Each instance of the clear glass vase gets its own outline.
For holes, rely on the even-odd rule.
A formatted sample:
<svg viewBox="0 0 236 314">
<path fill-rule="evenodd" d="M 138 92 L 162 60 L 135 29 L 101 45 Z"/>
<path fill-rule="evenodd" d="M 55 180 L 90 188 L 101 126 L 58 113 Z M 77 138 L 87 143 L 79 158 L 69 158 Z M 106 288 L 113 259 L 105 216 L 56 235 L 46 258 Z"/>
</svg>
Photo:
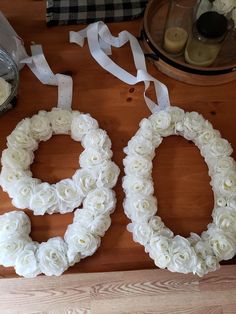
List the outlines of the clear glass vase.
<svg viewBox="0 0 236 314">
<path fill-rule="evenodd" d="M 1 49 L 0 50 L 0 115 L 4 113 L 8 110 L 12 108 L 16 105 L 17 93 L 18 86 L 19 82 L 19 74 L 17 65 L 15 63 L 12 58 L 5 50 Z"/>
<path fill-rule="evenodd" d="M 192 26 L 193 10 L 196 0 L 170 0 L 169 5 L 167 19 L 165 25 L 164 35 L 163 40 L 163 49 L 170 54 L 174 56 L 178 56 L 182 54 L 184 50 L 189 34 L 191 31 Z"/>
</svg>

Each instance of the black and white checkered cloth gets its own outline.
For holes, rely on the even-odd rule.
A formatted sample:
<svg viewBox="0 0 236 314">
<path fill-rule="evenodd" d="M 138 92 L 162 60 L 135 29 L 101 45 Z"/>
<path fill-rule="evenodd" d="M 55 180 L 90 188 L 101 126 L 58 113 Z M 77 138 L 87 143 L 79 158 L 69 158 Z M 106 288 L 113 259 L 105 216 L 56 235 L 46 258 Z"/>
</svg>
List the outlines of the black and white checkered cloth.
<svg viewBox="0 0 236 314">
<path fill-rule="evenodd" d="M 113 22 L 118 21 L 131 20 L 140 16 L 143 12 L 148 1 L 149 0 L 47 0 L 47 25 L 49 26 L 70 24 L 89 23 L 101 20 L 105 22 Z"/>
</svg>

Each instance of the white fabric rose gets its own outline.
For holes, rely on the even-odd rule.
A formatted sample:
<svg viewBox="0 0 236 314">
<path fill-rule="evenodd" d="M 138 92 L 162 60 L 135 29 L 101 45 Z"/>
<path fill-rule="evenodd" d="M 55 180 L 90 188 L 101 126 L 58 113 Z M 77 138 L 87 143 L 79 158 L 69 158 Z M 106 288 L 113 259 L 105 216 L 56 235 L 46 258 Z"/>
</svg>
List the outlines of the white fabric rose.
<svg viewBox="0 0 236 314">
<path fill-rule="evenodd" d="M 234 195 L 230 197 L 229 198 L 227 201 L 227 206 L 235 211 L 236 211 L 236 195 Z"/>
<path fill-rule="evenodd" d="M 112 188 L 115 186 L 120 173 L 120 169 L 119 168 L 114 162 L 110 161 L 106 161 L 101 164 L 102 165 L 97 166 L 96 170 L 97 179 L 96 184 L 98 188 L 103 187 L 108 188 Z"/>
<path fill-rule="evenodd" d="M 184 117 L 182 126 L 183 128 L 183 134 L 186 139 L 191 140 L 195 139 L 199 134 L 201 134 L 203 130 L 206 131 L 206 129 L 212 129 L 212 125 L 207 121 L 203 118 L 203 116 L 196 112 L 186 112 Z"/>
<path fill-rule="evenodd" d="M 76 171 L 72 178 L 78 190 L 81 191 L 82 195 L 85 196 L 86 196 L 88 192 L 96 188 L 97 175 L 96 171 L 94 171 L 87 169 L 80 169 Z"/>
<path fill-rule="evenodd" d="M 18 275 L 23 276 L 27 278 L 33 278 L 40 274 L 41 272 L 40 268 L 39 267 L 39 263 L 36 256 L 36 252 L 38 247 L 38 243 L 34 242 L 27 244 L 24 248 L 24 249 L 17 257 L 15 263 L 15 270 Z"/>
<path fill-rule="evenodd" d="M 0 240 L 3 241 L 7 239 L 9 239 L 13 237 L 21 237 L 29 234 L 31 230 L 31 226 L 30 221 L 28 217 L 24 212 L 16 211 L 12 211 L 6 213 L 2 215 L 0 215 Z"/>
<path fill-rule="evenodd" d="M 111 149 L 111 141 L 106 132 L 107 131 L 105 131 L 101 129 L 90 129 L 82 138 L 81 143 L 84 148 L 88 148 L 89 147 L 99 149 Z"/>
<path fill-rule="evenodd" d="M 12 204 L 16 207 L 22 209 L 27 208 L 29 207 L 31 198 L 34 193 L 36 187 L 40 182 L 40 180 L 38 179 L 33 178 L 29 177 L 25 177 L 15 182 L 14 187 L 10 192 L 9 190 L 9 194 L 12 199 Z"/>
<path fill-rule="evenodd" d="M 0 78 L 0 106 L 5 102 L 10 95 L 11 91 L 11 84 L 9 84 L 6 80 L 1 77 Z"/>
<path fill-rule="evenodd" d="M 137 136 L 141 136 L 151 141 L 155 148 L 157 148 L 161 143 L 163 139 L 162 138 L 156 131 L 154 134 L 151 122 L 147 119 L 145 118 L 143 119 L 142 119 L 139 125 L 140 125 L 140 128 L 136 133 Z"/>
<path fill-rule="evenodd" d="M 212 255 L 212 250 L 208 242 L 204 241 L 200 238 L 200 240 L 196 242 L 193 246 L 196 253 L 198 257 L 199 257 L 204 260 L 205 260 L 207 256 Z"/>
<path fill-rule="evenodd" d="M 64 237 L 65 241 L 68 245 L 70 251 L 80 253 L 82 258 L 93 255 L 94 253 L 100 245 L 100 237 L 96 237 L 91 234 L 90 231 L 79 223 L 74 223 L 70 225 L 69 225 L 66 232 Z"/>
<path fill-rule="evenodd" d="M 59 237 L 49 239 L 47 242 L 44 242 L 40 244 L 37 252 L 37 256 L 39 263 L 42 274 L 43 273 L 48 276 L 60 276 L 69 266 L 67 256 L 67 246 L 63 239 Z"/>
<path fill-rule="evenodd" d="M 199 135 L 199 136 L 194 139 L 195 144 L 199 147 L 201 147 L 210 143 L 213 139 L 221 137 L 220 136 L 220 132 L 217 130 L 212 129 L 208 129 L 204 131 Z"/>
<path fill-rule="evenodd" d="M 226 14 L 230 12 L 236 5 L 236 4 L 235 0 L 216 0 L 214 1 L 213 2 L 213 9 L 220 14 Z"/>
<path fill-rule="evenodd" d="M 209 166 L 210 166 L 209 171 L 210 169 L 210 174 L 213 175 L 217 173 L 224 173 L 227 171 L 235 171 L 236 169 L 236 163 L 232 157 L 225 156 L 227 157 L 222 157 L 215 159 L 210 158 L 209 161 L 207 158 L 206 160 Z"/>
<path fill-rule="evenodd" d="M 30 135 L 30 125 L 31 123 L 30 118 L 25 118 L 23 119 L 19 122 L 17 124 L 15 128 L 16 129 L 14 130 L 23 131 L 27 134 Z"/>
<path fill-rule="evenodd" d="M 77 252 L 73 251 L 69 248 L 68 247 L 67 253 L 67 257 L 69 264 L 69 266 L 72 266 L 77 263 L 80 262 L 81 258 L 81 254 Z"/>
<path fill-rule="evenodd" d="M 215 271 L 220 268 L 220 265 L 216 257 L 211 255 L 210 255 L 206 257 L 205 261 L 207 268 L 208 266 L 208 271 L 212 271 L 211 272 Z"/>
<path fill-rule="evenodd" d="M 195 274 L 196 274 L 201 277 L 208 273 L 209 272 L 215 271 L 220 268 L 220 265 L 216 257 L 211 255 L 207 255 L 204 259 L 198 257 L 197 264 L 194 269 L 193 272 Z"/>
<path fill-rule="evenodd" d="M 230 209 L 224 208 L 215 208 L 213 214 L 213 221 L 217 227 L 226 232 L 229 232 L 236 236 L 236 211 Z"/>
<path fill-rule="evenodd" d="M 191 246 L 193 246 L 197 243 L 199 242 L 197 241 L 201 241 L 201 237 L 197 234 L 193 232 L 190 232 L 190 237 L 188 237 L 188 240 Z"/>
<path fill-rule="evenodd" d="M 148 245 L 147 250 L 148 251 L 150 256 L 154 261 L 156 266 L 162 269 L 167 268 L 171 260 L 170 250 L 171 244 L 171 242 L 169 238 L 162 236 L 155 236 L 150 239 L 149 247 Z"/>
<path fill-rule="evenodd" d="M 152 217 L 148 220 L 150 221 L 148 222 L 153 231 L 157 232 L 155 233 L 160 233 L 163 228 L 164 228 L 164 224 L 161 219 L 160 217 L 156 216 Z"/>
<path fill-rule="evenodd" d="M 153 231 L 149 224 L 145 221 L 141 221 L 140 223 L 139 221 L 129 224 L 128 223 L 127 230 L 130 232 L 132 232 L 134 241 L 139 243 L 142 245 L 146 245 L 149 241 L 152 235 L 153 235 Z"/>
<path fill-rule="evenodd" d="M 66 213 L 71 212 L 76 208 L 79 207 L 82 201 L 82 195 L 78 189 L 77 189 L 75 184 L 73 180 L 69 179 L 66 179 L 62 180 L 56 184 L 55 185 L 56 194 L 57 194 L 59 201 L 59 212 L 62 214 Z"/>
<path fill-rule="evenodd" d="M 45 141 L 51 138 L 52 134 L 52 129 L 50 123 L 50 121 L 48 117 L 48 113 L 45 111 L 39 111 L 39 113 L 33 116 L 32 115 L 30 128 L 33 138 L 37 141 Z"/>
<path fill-rule="evenodd" d="M 207 265 L 206 264 L 204 260 L 198 257 L 197 260 L 195 267 L 193 269 L 193 274 L 197 274 L 199 277 L 203 277 L 204 275 L 208 273 Z"/>
<path fill-rule="evenodd" d="M 148 196 L 152 195 L 154 192 L 153 181 L 147 179 L 143 179 L 141 178 L 129 175 L 128 175 L 124 177 L 123 180 L 122 186 L 125 191 L 127 195 L 135 194 L 139 195 Z"/>
<path fill-rule="evenodd" d="M 233 150 L 229 142 L 226 140 L 222 138 L 213 138 L 209 143 L 209 144 L 202 147 L 201 152 L 201 153 L 206 159 L 211 158 L 216 158 L 229 156 L 232 154 Z"/>
<path fill-rule="evenodd" d="M 145 118 L 141 120 L 139 124 L 140 128 L 139 129 L 136 133 L 137 136 L 142 136 L 147 139 L 147 140 L 152 141 L 153 137 L 153 131 L 151 122 L 146 118 Z M 161 136 L 160 137 L 161 139 Z"/>
<path fill-rule="evenodd" d="M 172 129 L 171 127 L 169 131 L 169 127 L 171 126 L 171 116 L 169 112 L 162 110 L 158 112 L 153 114 L 149 117 L 149 121 L 151 122 L 152 127 L 154 131 L 164 136 L 165 136 L 169 135 L 172 131 Z M 165 132 L 166 131 L 168 132 Z"/>
<path fill-rule="evenodd" d="M 3 149 L 1 161 L 3 167 L 9 167 L 13 169 L 17 169 L 24 170 L 28 169 L 28 168 L 33 161 L 33 156 L 34 158 L 33 152 L 18 148 L 19 149 L 8 148 L 4 150 Z"/>
<path fill-rule="evenodd" d="M 142 136 L 138 135 L 137 135 L 131 139 L 128 143 L 128 145 L 124 150 L 125 153 L 139 156 L 150 159 L 154 159 L 153 158 L 155 154 L 154 147 L 151 141 L 147 139 Z"/>
<path fill-rule="evenodd" d="M 221 194 L 225 196 L 231 196 L 235 194 L 236 192 L 236 172 L 234 171 L 228 171 L 228 172 L 214 176 L 211 183 L 215 192 Z"/>
<path fill-rule="evenodd" d="M 128 155 L 123 161 L 123 163 L 125 167 L 125 172 L 127 175 L 138 176 L 145 178 L 149 178 L 151 174 L 152 167 L 152 163 L 151 160 L 142 157 L 136 156 L 132 156 Z"/>
<path fill-rule="evenodd" d="M 227 201 L 226 197 L 220 196 L 215 200 L 215 207 L 226 207 L 227 205 Z"/>
<path fill-rule="evenodd" d="M 75 211 L 73 223 L 74 222 L 75 222 L 87 228 L 94 236 L 98 236 L 103 237 L 106 231 L 107 231 L 111 224 L 111 219 L 109 215 L 98 215 L 94 210 L 88 209 L 78 209 Z"/>
<path fill-rule="evenodd" d="M 56 134 L 66 134 L 70 133 L 72 120 L 72 115 L 70 111 L 64 109 L 58 108 L 54 108 L 50 111 L 52 112 L 48 112 L 48 117 L 50 121 L 52 128 L 53 133 Z"/>
<path fill-rule="evenodd" d="M 176 127 L 178 123 L 182 123 L 182 122 L 184 118 L 184 114 L 185 116 L 184 110 L 178 107 L 172 106 L 171 105 L 168 109 L 169 114 L 170 112 L 171 118 L 171 123 L 173 126 L 176 133 Z"/>
<path fill-rule="evenodd" d="M 58 212 L 58 205 L 57 196 L 55 188 L 47 183 L 42 183 L 38 185 L 37 185 L 35 189 L 34 193 L 30 200 L 30 209 L 33 210 L 35 215 L 43 215 L 47 212 L 49 214 L 51 214 L 55 212 Z"/>
<path fill-rule="evenodd" d="M 91 148 L 88 148 L 81 153 L 79 159 L 80 166 L 83 168 L 91 168 L 95 166 L 97 166 L 101 164 L 112 157 L 112 151 L 108 149 L 99 149 L 99 150 Z"/>
<path fill-rule="evenodd" d="M 37 149 L 38 145 L 37 141 L 32 137 L 30 129 L 30 120 L 31 119 L 27 118 L 18 123 L 16 127 L 12 132 L 7 138 L 7 146 L 12 148 L 15 149 L 25 149 L 31 151 L 35 151 L 33 150 Z"/>
<path fill-rule="evenodd" d="M 153 216 L 156 213 L 157 209 L 157 202 L 155 197 L 151 196 L 145 196 L 147 197 L 142 197 L 136 198 L 138 197 L 132 197 L 134 198 L 127 197 L 124 202 L 124 209 L 127 216 L 133 221 L 147 220 Z"/>
<path fill-rule="evenodd" d="M 93 210 L 98 214 L 105 214 L 112 213 L 115 208 L 116 203 L 115 192 L 107 188 L 98 188 L 94 190 L 88 193 L 88 194 L 84 201 L 84 208 L 91 210 Z"/>
<path fill-rule="evenodd" d="M 16 235 L 9 238 L 2 240 L 0 240 L 0 265 L 2 265 L 5 267 L 10 267 L 15 265 L 15 262 L 18 255 L 23 251 L 26 244 L 30 243 L 31 241 L 30 237 L 24 236 L 18 236 Z"/>
<path fill-rule="evenodd" d="M 84 135 L 88 133 L 89 130 L 96 129 L 98 128 L 98 122 L 94 119 L 88 114 L 79 114 L 76 112 L 72 112 L 72 118 L 71 131 L 71 135 L 72 139 L 77 140 L 75 141 L 80 141 Z"/>
<path fill-rule="evenodd" d="M 203 232 L 202 237 L 204 239 L 209 243 L 214 253 L 214 254 L 218 260 L 227 260 L 232 259 L 236 252 L 236 244 L 235 239 L 232 238 L 230 234 L 222 231 L 212 224 L 208 229 L 207 231 Z"/>
<path fill-rule="evenodd" d="M 196 254 L 194 250 L 191 246 L 188 240 L 180 236 L 175 236 L 172 242 L 171 251 L 171 260 L 169 266 L 168 264 L 168 269 L 173 272 L 177 272 L 186 273 L 184 274 L 191 272 L 195 269 L 197 262 L 197 258 Z"/>
<path fill-rule="evenodd" d="M 0 176 L 0 184 L 4 192 L 8 191 L 9 195 L 14 189 L 14 184 L 18 182 L 21 179 L 27 177 L 31 177 L 32 175 L 33 174 L 29 171 L 24 171 L 20 169 L 18 169 L 8 168 L 7 166 L 3 166 L 2 169 Z"/>
</svg>

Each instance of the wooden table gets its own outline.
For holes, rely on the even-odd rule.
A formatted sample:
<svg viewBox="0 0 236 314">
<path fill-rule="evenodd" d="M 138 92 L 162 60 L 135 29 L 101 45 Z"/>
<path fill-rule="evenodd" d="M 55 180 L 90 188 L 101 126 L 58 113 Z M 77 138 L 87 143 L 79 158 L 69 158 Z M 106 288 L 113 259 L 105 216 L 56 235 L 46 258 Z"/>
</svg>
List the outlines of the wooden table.
<svg viewBox="0 0 236 314">
<path fill-rule="evenodd" d="M 202 278 L 197 277 L 192 274 L 180 274 L 158 269 L 152 270 L 126 271 L 84 274 L 69 274 L 59 277 L 51 277 L 41 276 L 31 280 L 23 278 L 9 278 L 2 280 L 3 284 L 0 287 L 1 314 L 63 314 L 67 313 L 100 314 L 188 314 L 235 314 L 236 304 L 236 265 L 224 265 L 219 271 L 210 273 Z"/>
<path fill-rule="evenodd" d="M 138 127 L 139 121 L 150 114 L 143 100 L 143 84 L 128 86 L 103 70 L 92 58 L 87 47 L 81 48 L 68 42 L 69 30 L 80 30 L 82 26 L 71 26 L 47 28 L 45 24 L 45 1 L 19 0 L 13 1 L 1 0 L 1 9 L 15 29 L 24 40 L 28 52 L 31 41 L 42 44 L 48 61 L 55 73 L 70 71 L 74 81 L 73 108 L 90 114 L 99 121 L 100 126 L 108 132 L 113 144 L 114 160 L 121 168 L 121 175 L 116 190 L 118 202 L 116 210 L 112 217 L 112 225 L 106 234 L 97 253 L 69 269 L 68 272 L 90 272 L 145 269 L 154 267 L 154 263 L 144 251 L 143 247 L 133 242 L 131 234 L 125 229 L 129 221 L 124 214 L 122 204 L 124 197 L 121 185 L 123 171 L 122 160 L 125 156 L 123 149 Z M 153 177 L 155 182 L 155 191 L 159 204 L 159 214 L 167 225 L 176 233 L 186 236 L 191 232 L 201 233 L 210 221 L 213 204 L 213 196 L 209 183 L 210 179 L 207 173 L 207 167 L 194 144 L 178 137 L 168 137 L 160 147 L 154 161 Z M 172 103 L 188 111 L 196 110 L 212 123 L 232 145 L 236 152 L 236 105 L 236 83 L 232 82 L 221 86 L 205 87 L 193 86 L 178 82 L 157 71 L 153 64 L 148 64 L 149 72 L 168 86 Z M 42 85 L 26 66 L 20 73 L 20 80 L 18 106 L 0 118 L 0 152 L 6 147 L 6 137 L 22 118 L 33 115 L 41 109 L 50 110 L 57 102 L 57 89 L 54 87 Z M 69 136 L 55 136 L 48 141 L 41 144 L 35 155 L 35 161 L 32 167 L 34 176 L 52 183 L 64 178 L 70 177 L 78 166 L 78 157 L 83 148 L 77 142 L 73 142 Z M 49 237 L 63 235 L 68 224 L 72 222 L 73 214 L 45 216 L 33 216 L 31 212 L 26 210 L 32 222 L 32 236 L 35 241 L 46 241 Z M 113 58 L 129 71 L 135 73 L 129 45 L 120 49 L 114 50 Z M 108 25 L 114 34 L 125 29 L 138 36 L 140 20 L 129 22 Z M 8 195 L 0 190 L 0 214 L 14 209 Z M 8 277 L 15 276 L 13 269 L 0 267 L 0 277 Z M 150 95 L 155 96 L 151 89 Z"/>
</svg>

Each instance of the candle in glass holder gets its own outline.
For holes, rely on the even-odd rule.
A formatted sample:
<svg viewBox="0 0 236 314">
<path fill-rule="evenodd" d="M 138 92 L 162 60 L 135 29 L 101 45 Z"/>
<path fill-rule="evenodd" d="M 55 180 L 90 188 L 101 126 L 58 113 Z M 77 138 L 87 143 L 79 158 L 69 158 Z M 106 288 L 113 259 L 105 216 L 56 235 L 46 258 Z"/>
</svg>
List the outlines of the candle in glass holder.
<svg viewBox="0 0 236 314">
<path fill-rule="evenodd" d="M 221 46 L 218 44 L 210 44 L 202 43 L 196 40 L 192 39 L 187 44 L 185 52 L 185 61 L 190 64 L 200 66 L 210 66 L 215 60 L 220 50 Z"/>
<path fill-rule="evenodd" d="M 188 34 L 186 30 L 184 28 L 180 27 L 171 27 L 167 29 L 166 29 L 164 37 L 164 48 L 167 52 L 171 53 L 176 54 L 180 53 L 184 48 L 186 44 L 188 38 Z"/>
<path fill-rule="evenodd" d="M 220 50 L 229 28 L 228 22 L 225 16 L 212 11 L 209 11 L 202 14 L 197 20 L 194 24 L 192 34 L 189 38 L 185 51 L 185 61 L 190 64 L 199 66 L 203 66 L 207 67 L 213 64 L 216 59 L 218 54 Z"/>
<path fill-rule="evenodd" d="M 192 24 L 193 9 L 196 3 L 196 0 L 173 0 L 169 1 L 169 5 L 166 23 L 165 28 L 163 34 L 163 49 L 170 54 L 172 54 L 175 56 L 181 55 L 184 51 L 188 38 L 188 36 L 191 30 Z"/>
</svg>

